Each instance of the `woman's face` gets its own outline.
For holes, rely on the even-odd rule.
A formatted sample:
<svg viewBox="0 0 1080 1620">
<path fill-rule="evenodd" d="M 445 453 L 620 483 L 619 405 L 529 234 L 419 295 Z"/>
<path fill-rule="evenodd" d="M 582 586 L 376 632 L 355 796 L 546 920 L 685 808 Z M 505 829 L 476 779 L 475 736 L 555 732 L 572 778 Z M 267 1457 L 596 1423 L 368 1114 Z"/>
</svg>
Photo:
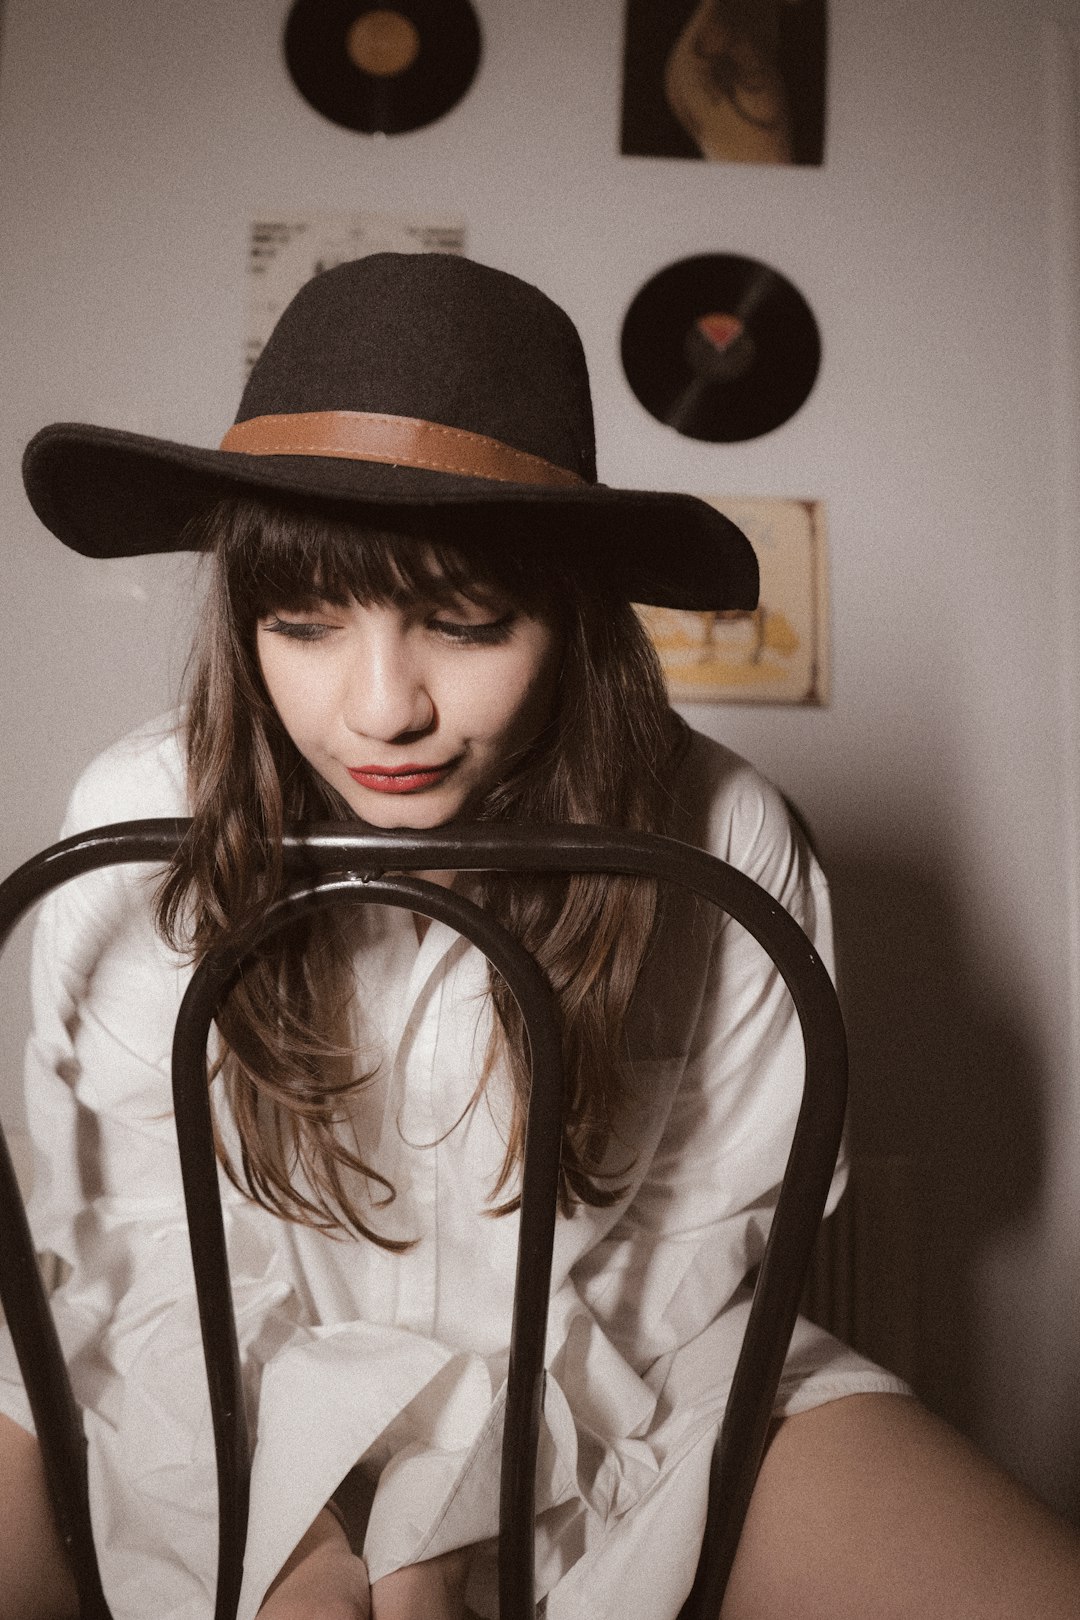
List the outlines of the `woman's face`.
<svg viewBox="0 0 1080 1620">
<path fill-rule="evenodd" d="M 552 714 L 559 650 L 557 633 L 547 622 L 520 612 L 508 599 L 492 596 L 479 603 L 462 596 L 447 604 L 374 605 L 315 603 L 311 608 L 282 610 L 258 621 L 257 654 L 268 694 L 289 736 L 303 756 L 363 820 L 378 828 L 433 828 L 469 811 L 482 795 L 505 776 L 514 759 L 532 742 Z"/>
</svg>

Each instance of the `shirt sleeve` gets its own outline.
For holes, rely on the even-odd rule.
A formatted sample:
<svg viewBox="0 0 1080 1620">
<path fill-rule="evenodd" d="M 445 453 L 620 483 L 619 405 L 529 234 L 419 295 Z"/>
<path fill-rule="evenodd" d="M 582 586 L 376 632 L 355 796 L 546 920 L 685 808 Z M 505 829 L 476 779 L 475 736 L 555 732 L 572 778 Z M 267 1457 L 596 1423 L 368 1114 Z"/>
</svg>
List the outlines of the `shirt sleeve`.
<svg viewBox="0 0 1080 1620">
<path fill-rule="evenodd" d="M 701 928 L 683 930 L 688 949 L 698 936 L 683 976 L 687 984 L 699 977 L 696 1013 L 683 1040 L 680 1074 L 669 1059 L 670 1108 L 646 1173 L 618 1224 L 578 1267 L 578 1286 L 639 1371 L 688 1343 L 721 1313 L 763 1253 L 800 1107 L 805 1069 L 802 1033 L 792 1001 L 778 970 L 752 936 L 734 920 L 716 913 L 708 931 L 712 943 L 701 948 Z M 831 971 L 832 943 L 828 890 L 820 868 L 789 816 L 780 794 L 744 766 L 713 792 L 702 843 L 770 891 L 802 927 Z M 667 951 L 679 953 L 678 917 L 668 923 Z M 830 1209 L 841 1194 L 845 1172 L 841 1162 L 832 1183 Z"/>
<path fill-rule="evenodd" d="M 110 1603 L 121 1613 L 160 1558 L 175 1614 L 212 1607 L 214 1584 L 214 1467 L 208 1401 L 171 1096 L 171 1033 L 191 969 L 156 933 L 152 902 L 161 871 L 142 864 L 104 868 L 61 885 L 39 907 L 32 949 L 33 1028 L 26 1055 L 26 1113 L 36 1163 L 28 1212 L 36 1246 L 60 1256 L 66 1273 L 51 1306 L 87 1435 L 91 1505 Z M 253 1403 L 263 1363 L 294 1332 L 295 1303 L 272 1242 L 272 1220 L 219 1176 L 241 1355 Z M 98 760 L 76 788 L 62 834 L 143 815 L 183 814 L 174 773 L 163 768 L 160 748 L 142 740 Z M 33 1426 L 7 1334 L 0 1344 L 0 1407 L 28 1428 Z"/>
</svg>

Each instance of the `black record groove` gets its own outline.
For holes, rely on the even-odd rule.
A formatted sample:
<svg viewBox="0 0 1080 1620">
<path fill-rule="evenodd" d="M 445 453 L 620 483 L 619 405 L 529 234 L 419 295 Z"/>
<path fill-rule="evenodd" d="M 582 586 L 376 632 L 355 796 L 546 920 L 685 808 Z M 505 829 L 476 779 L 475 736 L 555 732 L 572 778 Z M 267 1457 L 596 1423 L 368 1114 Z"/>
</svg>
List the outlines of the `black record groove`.
<svg viewBox="0 0 1080 1620">
<path fill-rule="evenodd" d="M 821 340 L 814 314 L 798 289 L 780 273 L 759 261 L 731 254 L 709 254 L 681 260 L 662 269 L 641 288 L 630 305 L 623 324 L 621 354 L 628 381 L 640 403 L 655 417 L 688 437 L 714 442 L 742 441 L 762 435 L 786 422 L 806 400 L 816 380 L 821 358 Z"/>
<path fill-rule="evenodd" d="M 479 22 L 469 0 L 390 0 L 382 5 L 363 0 L 296 0 L 286 22 L 284 41 L 286 63 L 297 89 L 316 110 L 339 125 L 362 132 L 396 134 L 421 127 L 443 116 L 465 94 L 475 74 L 482 50 Z"/>
</svg>

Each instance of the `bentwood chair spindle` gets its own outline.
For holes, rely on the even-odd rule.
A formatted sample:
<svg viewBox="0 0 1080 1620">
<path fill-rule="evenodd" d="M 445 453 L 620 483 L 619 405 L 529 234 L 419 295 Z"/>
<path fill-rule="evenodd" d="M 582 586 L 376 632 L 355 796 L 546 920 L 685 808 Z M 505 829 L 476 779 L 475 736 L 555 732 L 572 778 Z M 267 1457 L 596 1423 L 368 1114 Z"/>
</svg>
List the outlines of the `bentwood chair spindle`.
<svg viewBox="0 0 1080 1620">
<path fill-rule="evenodd" d="M 462 826 L 421 833 L 360 831 L 354 824 L 328 824 L 286 837 L 287 886 L 250 935 L 205 960 L 192 977 L 177 1022 L 172 1061 L 175 1114 L 216 1449 L 219 1502 L 218 1576 L 214 1620 L 234 1620 L 242 1576 L 250 1464 L 206 1075 L 206 1048 L 211 1020 L 247 957 L 271 932 L 316 909 L 371 903 L 401 907 L 447 923 L 479 948 L 503 976 L 522 1010 L 531 1050 L 533 1077 L 527 1125 L 500 1489 L 499 1620 L 534 1620 L 533 1535 L 535 1469 L 544 1379 L 543 1357 L 557 1200 L 563 1083 L 559 1031 L 550 990 L 529 954 L 475 904 L 453 891 L 407 874 L 425 870 L 600 872 L 656 879 L 705 898 L 747 928 L 775 963 L 792 997 L 803 1034 L 806 1063 L 803 1100 L 713 1463 L 705 1537 L 695 1581 L 679 1620 L 716 1620 L 766 1440 L 771 1413 L 840 1142 L 846 1099 L 846 1043 L 840 1011 L 828 973 L 807 937 L 775 899 L 734 867 L 675 840 L 602 828 Z M 82 1620 L 112 1620 L 101 1586 L 89 1512 L 85 1443 L 7 1147 L 0 1135 L 0 1293 L 31 1403 L 56 1518 L 75 1571 Z M 25 911 L 55 887 L 103 865 L 168 862 L 189 824 L 176 819 L 126 822 L 77 835 L 40 853 L 0 885 L 0 949 Z"/>
</svg>

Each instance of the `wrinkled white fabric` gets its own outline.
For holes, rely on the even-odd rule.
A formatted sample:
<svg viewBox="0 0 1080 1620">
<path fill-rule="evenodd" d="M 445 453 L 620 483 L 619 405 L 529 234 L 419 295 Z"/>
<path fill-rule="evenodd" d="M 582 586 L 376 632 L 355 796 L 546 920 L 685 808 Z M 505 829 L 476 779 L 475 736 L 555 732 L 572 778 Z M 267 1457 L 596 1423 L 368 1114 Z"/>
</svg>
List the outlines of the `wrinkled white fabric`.
<svg viewBox="0 0 1080 1620">
<path fill-rule="evenodd" d="M 372 1576 L 459 1545 L 486 1543 L 474 1564 L 469 1604 L 493 1616 L 498 1463 L 518 1221 L 485 1208 L 503 1155 L 508 1110 L 496 1078 L 477 1107 L 468 1108 L 491 1023 L 483 957 L 442 924 L 432 923 L 420 944 L 408 912 L 366 906 L 356 965 L 355 1035 L 363 1068 L 377 1071 L 352 1110 L 358 1138 L 397 1196 L 369 1216 L 381 1234 L 416 1240 L 403 1255 L 283 1222 L 221 1183 L 246 1384 L 256 1437 L 241 1620 L 251 1620 L 273 1575 L 340 1480 L 360 1461 L 375 1491 L 364 1548 Z M 631 1101 L 609 1160 L 627 1191 L 612 1209 L 581 1208 L 557 1226 L 538 1497 L 537 1582 L 551 1620 L 602 1612 L 630 1620 L 673 1620 L 691 1584 L 704 1518 L 708 1465 L 748 1310 L 743 1280 L 762 1252 L 801 1094 L 803 1059 L 797 1023 L 779 976 L 744 930 L 685 897 L 673 901 L 644 971 L 628 1032 L 634 1062 Z M 106 1589 L 116 1620 L 141 1620 L 151 1592 L 159 1620 L 201 1620 L 212 1612 L 217 1537 L 213 1451 L 170 1105 L 171 1028 L 190 970 L 155 936 L 150 911 L 156 872 L 116 867 L 69 884 L 43 904 L 33 948 L 35 1027 L 28 1054 L 27 1108 L 38 1161 L 31 1213 L 36 1241 L 72 1267 L 54 1303 L 89 1441 L 91 1497 Z M 778 897 L 830 959 L 826 884 L 774 791 L 729 751 L 695 734 L 673 784 L 685 838 L 734 863 Z M 77 785 L 63 833 L 141 816 L 186 814 L 181 754 L 173 718 L 141 729 L 99 758 Z M 848 1393 L 905 1387 L 806 1322 L 799 1322 L 777 1409 L 791 1413 Z M 30 1428 L 29 1413 L 6 1333 L 0 1341 L 0 1409 Z"/>
</svg>

